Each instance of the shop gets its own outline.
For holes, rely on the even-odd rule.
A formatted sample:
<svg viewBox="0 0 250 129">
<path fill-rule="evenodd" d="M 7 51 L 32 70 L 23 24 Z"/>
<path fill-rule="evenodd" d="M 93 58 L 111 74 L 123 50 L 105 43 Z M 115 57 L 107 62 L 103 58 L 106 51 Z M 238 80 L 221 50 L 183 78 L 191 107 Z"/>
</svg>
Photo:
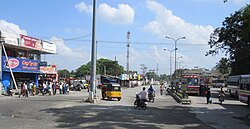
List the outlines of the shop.
<svg viewBox="0 0 250 129">
<path fill-rule="evenodd" d="M 14 89 L 15 89 L 14 83 L 12 78 L 11 71 L 12 70 L 14 77 L 15 80 L 17 84 L 18 88 L 20 88 L 22 83 L 24 82 L 29 83 L 31 82 L 36 84 L 37 86 L 38 84 L 38 74 L 40 74 L 39 68 L 39 64 L 37 60 L 30 60 L 26 59 L 16 58 L 9 57 L 9 61 L 8 62 L 5 56 L 2 56 L 2 63 L 3 61 L 2 70 L 2 81 L 5 91 L 9 86 Z"/>
<path fill-rule="evenodd" d="M 58 75 L 56 69 L 56 65 L 52 64 L 54 65 L 48 66 L 41 66 L 40 64 L 40 72 L 38 80 L 39 80 L 39 84 L 42 84 L 44 82 L 58 82 Z"/>
</svg>

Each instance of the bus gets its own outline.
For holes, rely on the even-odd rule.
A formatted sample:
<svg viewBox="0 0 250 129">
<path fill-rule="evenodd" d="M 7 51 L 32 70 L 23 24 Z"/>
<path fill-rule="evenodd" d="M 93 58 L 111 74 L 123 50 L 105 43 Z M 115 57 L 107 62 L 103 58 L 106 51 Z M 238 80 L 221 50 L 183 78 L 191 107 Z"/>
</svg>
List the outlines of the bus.
<svg viewBox="0 0 250 129">
<path fill-rule="evenodd" d="M 239 98 L 239 94 L 237 93 L 239 93 L 240 83 L 239 85 L 240 81 L 239 83 L 241 76 L 242 75 L 238 75 L 234 76 L 229 76 L 227 80 L 227 89 L 228 93 L 232 96 L 234 96 L 238 99 Z"/>
<path fill-rule="evenodd" d="M 182 75 L 182 80 L 185 80 L 186 86 L 186 93 L 189 94 L 195 94 L 199 95 L 200 91 L 200 77 L 195 75 L 184 75 L 183 77 Z"/>
<path fill-rule="evenodd" d="M 249 109 L 250 107 L 250 74 L 246 74 L 248 75 L 241 75 L 240 84 L 239 96 L 239 100 L 244 103 L 248 104 Z"/>
</svg>

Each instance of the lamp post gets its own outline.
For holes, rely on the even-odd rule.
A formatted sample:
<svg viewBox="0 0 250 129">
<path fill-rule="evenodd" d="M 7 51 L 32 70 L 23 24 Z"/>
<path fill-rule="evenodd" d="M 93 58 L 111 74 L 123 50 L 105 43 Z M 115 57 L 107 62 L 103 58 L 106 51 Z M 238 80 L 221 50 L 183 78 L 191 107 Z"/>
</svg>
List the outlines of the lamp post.
<svg viewBox="0 0 250 129">
<path fill-rule="evenodd" d="M 171 37 L 167 36 L 165 38 L 173 40 L 175 44 L 175 50 L 174 48 L 175 52 L 175 72 L 176 70 L 176 52 L 178 48 L 176 47 L 177 41 L 181 39 L 185 39 L 187 37 L 182 37 L 175 39 Z"/>
<path fill-rule="evenodd" d="M 170 66 L 169 69 L 170 67 L 170 71 L 169 75 L 171 76 L 172 72 L 172 52 L 176 49 L 170 50 L 164 48 L 163 50 L 166 51 L 166 50 L 170 53 L 169 56 L 170 54 L 169 60 L 170 58 Z"/>
</svg>

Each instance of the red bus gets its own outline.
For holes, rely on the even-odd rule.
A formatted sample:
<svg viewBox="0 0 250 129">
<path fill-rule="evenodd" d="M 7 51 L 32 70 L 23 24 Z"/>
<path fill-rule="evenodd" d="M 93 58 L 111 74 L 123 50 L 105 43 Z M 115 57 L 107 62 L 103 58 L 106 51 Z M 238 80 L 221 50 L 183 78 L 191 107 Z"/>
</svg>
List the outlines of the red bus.
<svg viewBox="0 0 250 129">
<path fill-rule="evenodd" d="M 186 93 L 189 94 L 195 94 L 199 95 L 200 91 L 200 77 L 196 75 L 184 75 L 183 77 L 182 75 L 182 80 L 185 81 L 186 87 Z"/>
</svg>

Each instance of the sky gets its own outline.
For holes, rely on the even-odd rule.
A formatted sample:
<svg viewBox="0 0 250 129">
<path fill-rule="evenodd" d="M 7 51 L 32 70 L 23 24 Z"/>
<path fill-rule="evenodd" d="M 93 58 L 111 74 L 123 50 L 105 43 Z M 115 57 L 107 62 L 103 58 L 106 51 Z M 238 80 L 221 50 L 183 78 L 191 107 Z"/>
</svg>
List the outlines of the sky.
<svg viewBox="0 0 250 129">
<path fill-rule="evenodd" d="M 182 37 L 187 38 L 178 40 L 176 44 L 177 49 L 177 68 L 186 68 L 191 69 L 195 67 L 201 68 L 212 69 L 221 58 L 225 57 L 223 53 L 213 56 L 204 56 L 209 49 L 208 43 L 209 37 L 215 28 L 222 26 L 222 23 L 226 17 L 250 3 L 250 0 L 228 0 L 227 4 L 221 0 L 97 0 L 96 30 L 97 50 L 97 59 L 104 58 L 115 60 L 126 69 L 127 55 L 127 32 L 130 31 L 129 64 L 129 69 L 135 71 L 142 73 L 140 65 L 143 64 L 147 67 L 147 71 L 154 70 L 160 74 L 169 74 L 170 70 L 170 51 L 175 49 L 174 39 Z M 42 60 L 46 60 L 50 64 L 57 64 L 58 70 L 62 69 L 75 70 L 82 65 L 88 63 L 91 59 L 92 12 L 92 0 L 1 0 L 0 30 L 11 33 L 24 34 L 33 37 L 51 41 L 57 45 L 57 54 L 53 55 L 43 55 Z M 174 69 L 174 50 L 171 54 L 172 64 L 172 73 Z M 171 39 L 164 38 L 167 36 L 173 38 Z"/>
</svg>

